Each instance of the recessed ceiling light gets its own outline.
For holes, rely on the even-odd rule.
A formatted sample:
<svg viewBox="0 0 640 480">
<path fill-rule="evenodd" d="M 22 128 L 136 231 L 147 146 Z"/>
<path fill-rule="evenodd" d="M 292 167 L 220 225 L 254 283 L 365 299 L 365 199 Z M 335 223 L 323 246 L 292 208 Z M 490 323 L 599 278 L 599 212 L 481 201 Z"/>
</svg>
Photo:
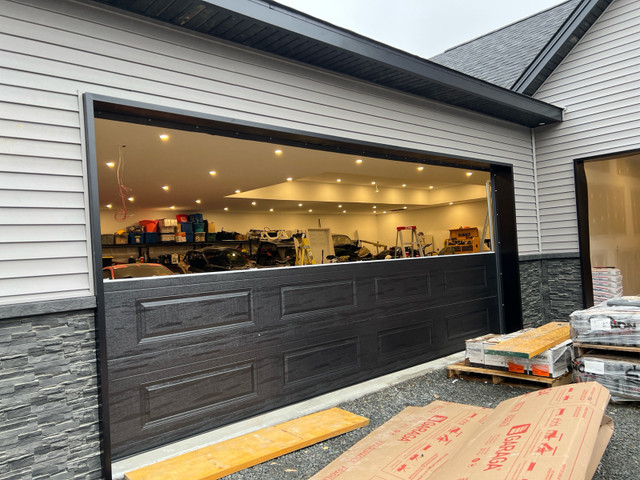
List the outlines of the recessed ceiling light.
<svg viewBox="0 0 640 480">
<path fill-rule="evenodd" d="M 449 202 L 449 205 L 453 205 L 455 203 L 453 202 Z"/>
<path fill-rule="evenodd" d="M 167 134 L 160 134 L 159 137 L 162 141 L 167 141 L 169 139 L 169 135 Z"/>
<path fill-rule="evenodd" d="M 377 206 L 374 206 L 371 208 L 376 209 L 377 209 Z"/>
<path fill-rule="evenodd" d="M 403 188 L 407 186 L 406 184 L 402 184 L 402 186 Z"/>
<path fill-rule="evenodd" d="M 289 182 L 290 182 L 294 179 L 291 177 L 287 177 L 286 181 L 287 180 Z"/>
<path fill-rule="evenodd" d="M 277 149 L 273 152 L 277 155 L 282 155 L 283 151 L 281 149 Z"/>
<path fill-rule="evenodd" d="M 115 164 L 114 162 L 107 162 L 106 165 L 107 166 L 110 168 L 112 168 L 116 165 Z"/>
<path fill-rule="evenodd" d="M 408 207 L 407 206 L 403 206 L 403 209 L 407 209 Z"/>
<path fill-rule="evenodd" d="M 112 204 L 106 204 L 106 208 L 110 209 L 111 207 L 112 209 Z"/>
<path fill-rule="evenodd" d="M 274 210 L 275 209 L 271 208 L 270 207 L 269 212 L 273 212 Z"/>
<path fill-rule="evenodd" d="M 169 190 L 169 186 L 168 185 L 164 185 L 163 187 L 162 185 L 162 188 L 164 191 L 168 191 Z"/>
<path fill-rule="evenodd" d="M 258 203 L 254 201 L 252 202 L 251 203 L 252 206 L 256 206 L 257 204 Z"/>
<path fill-rule="evenodd" d="M 371 184 L 374 185 L 377 183 L 374 181 L 372 181 Z"/>
<path fill-rule="evenodd" d="M 431 185 L 430 184 L 429 189 L 433 189 L 434 187 L 435 186 Z"/>
<path fill-rule="evenodd" d="M 421 166 L 417 167 L 418 172 L 419 171 L 423 171 L 424 170 L 424 166 Z"/>
<path fill-rule="evenodd" d="M 229 211 L 229 208 L 228 207 L 224 207 L 223 210 L 225 211 Z"/>
<path fill-rule="evenodd" d="M 383 214 L 386 214 L 387 212 L 388 211 L 383 211 Z"/>
<path fill-rule="evenodd" d="M 128 201 L 133 202 L 134 201 L 134 197 L 128 197 Z"/>
<path fill-rule="evenodd" d="M 196 199 L 198 200 L 195 200 L 196 205 L 197 204 L 201 204 L 201 200 L 200 199 Z"/>
<path fill-rule="evenodd" d="M 341 213 L 346 214 L 347 212 L 347 210 L 343 210 L 343 212 Z"/>
<path fill-rule="evenodd" d="M 235 191 L 236 195 L 237 193 L 241 193 L 241 190 L 240 189 L 236 189 Z"/>
<path fill-rule="evenodd" d="M 304 204 L 300 203 L 299 202 L 298 207 L 302 207 L 303 205 Z"/>
<path fill-rule="evenodd" d="M 375 210 L 372 212 L 375 214 L 378 212 Z"/>
<path fill-rule="evenodd" d="M 214 170 L 210 171 L 209 170 L 209 174 L 212 176 L 214 176 L 218 173 Z"/>
<path fill-rule="evenodd" d="M 341 179 L 339 178 L 335 180 L 338 182 L 341 182 Z"/>
<path fill-rule="evenodd" d="M 311 213 L 311 212 L 314 210 L 310 209 L 307 211 Z"/>
<path fill-rule="evenodd" d="M 342 204 L 340 204 L 339 203 L 338 208 L 342 208 Z"/>
<path fill-rule="evenodd" d="M 363 160 L 362 159 L 358 159 L 354 162 L 357 164 L 362 164 L 363 162 Z"/>
<path fill-rule="evenodd" d="M 171 207 L 170 205 L 170 209 L 174 210 L 175 208 L 176 207 L 172 205 Z"/>
<path fill-rule="evenodd" d="M 473 172 L 466 172 L 466 176 L 468 176 L 468 177 L 473 175 Z"/>
</svg>

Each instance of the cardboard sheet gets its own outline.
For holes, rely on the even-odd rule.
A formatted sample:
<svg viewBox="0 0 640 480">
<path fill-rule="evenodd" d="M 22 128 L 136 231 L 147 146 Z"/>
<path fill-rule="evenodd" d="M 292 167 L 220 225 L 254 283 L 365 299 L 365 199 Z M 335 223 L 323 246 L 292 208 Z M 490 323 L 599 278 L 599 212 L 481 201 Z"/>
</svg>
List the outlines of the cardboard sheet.
<svg viewBox="0 0 640 480">
<path fill-rule="evenodd" d="M 590 480 L 613 432 L 613 422 L 603 414 L 609 400 L 609 391 L 596 382 L 567 385 L 535 391 L 500 403 L 495 410 L 439 401 L 424 407 L 409 407 L 363 439 L 314 476 L 312 480 L 394 480 L 398 479 L 461 480 L 536 480 L 540 479 L 573 480 Z"/>
</svg>

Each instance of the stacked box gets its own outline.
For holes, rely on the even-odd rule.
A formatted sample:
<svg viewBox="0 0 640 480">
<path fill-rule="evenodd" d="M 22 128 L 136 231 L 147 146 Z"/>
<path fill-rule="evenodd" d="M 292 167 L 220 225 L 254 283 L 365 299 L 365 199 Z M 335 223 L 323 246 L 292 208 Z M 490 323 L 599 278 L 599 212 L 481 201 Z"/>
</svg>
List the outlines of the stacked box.
<svg viewBox="0 0 640 480">
<path fill-rule="evenodd" d="M 498 336 L 498 334 L 488 334 L 482 336 L 469 339 L 465 341 L 466 353 L 465 357 L 469 359 L 470 364 L 480 366 L 485 366 L 484 341 Z"/>
<path fill-rule="evenodd" d="M 104 245 L 114 245 L 115 243 L 115 235 L 113 234 L 101 234 L 101 244 Z"/>
<path fill-rule="evenodd" d="M 161 227 L 177 227 L 178 223 L 177 219 L 169 218 L 166 218 L 159 220 L 158 226 Z"/>
<path fill-rule="evenodd" d="M 208 243 L 215 242 L 216 240 L 216 234 L 214 233 L 206 233 L 205 236 L 205 241 Z"/>
<path fill-rule="evenodd" d="M 205 226 L 204 222 L 193 222 L 193 232 L 196 233 L 204 233 L 205 231 Z"/>
<path fill-rule="evenodd" d="M 613 299 L 585 310 L 574 311 L 570 316 L 571 338 L 576 342 L 604 345 L 633 346 L 640 346 L 640 306 L 635 306 L 631 299 L 635 297 L 622 297 L 618 299 Z"/>
<path fill-rule="evenodd" d="M 175 234 L 176 228 L 178 227 L 174 226 L 158 226 L 158 232 L 161 234 Z"/>
<path fill-rule="evenodd" d="M 194 241 L 197 242 L 205 242 L 206 236 L 207 235 L 203 232 L 195 232 L 194 235 Z"/>
<path fill-rule="evenodd" d="M 184 233 L 193 233 L 193 224 L 190 222 L 180 222 L 180 231 Z"/>
<path fill-rule="evenodd" d="M 490 354 L 486 353 L 486 350 L 496 346 L 499 343 L 516 337 L 526 332 L 531 330 L 531 328 L 526 328 L 509 334 L 499 335 L 483 341 L 483 344 L 485 351 L 484 357 L 486 366 L 492 368 L 503 370 L 508 370 L 508 357 L 502 355 Z"/>
<path fill-rule="evenodd" d="M 187 214 L 177 214 L 176 217 L 176 221 L 179 223 L 189 222 Z"/>
<path fill-rule="evenodd" d="M 585 355 L 576 359 L 576 368 L 574 371 L 574 381 L 579 382 L 596 381 L 608 389 L 611 393 L 612 400 L 617 401 L 640 401 L 640 359 L 609 354 L 606 353 Z"/>
<path fill-rule="evenodd" d="M 174 242 L 176 241 L 175 237 L 175 233 L 161 233 L 160 232 L 159 237 L 160 242 Z"/>
<path fill-rule="evenodd" d="M 144 243 L 144 233 L 130 233 L 129 236 L 128 243 L 131 244 L 140 244 Z"/>
<path fill-rule="evenodd" d="M 593 292 L 594 296 L 594 303 L 598 304 L 602 302 L 615 297 L 623 296 L 622 275 L 619 269 L 611 267 L 594 267 L 592 271 Z"/>
<path fill-rule="evenodd" d="M 145 243 L 149 244 L 158 243 L 159 239 L 159 234 L 155 232 L 148 232 L 144 234 L 144 239 Z"/>
<path fill-rule="evenodd" d="M 129 243 L 129 238 L 127 233 L 123 233 L 121 234 L 114 234 L 115 244 L 125 244 Z"/>
<path fill-rule="evenodd" d="M 561 376 L 568 372 L 571 368 L 573 357 L 573 344 L 572 340 L 567 340 L 541 353 L 530 358 L 507 357 L 508 370 L 512 372 L 528 374 L 545 377 L 556 378 Z"/>
<path fill-rule="evenodd" d="M 188 216 L 188 220 L 189 222 L 193 222 L 202 223 L 203 221 L 203 214 L 199 213 L 195 213 L 193 214 L 189 214 Z"/>
</svg>

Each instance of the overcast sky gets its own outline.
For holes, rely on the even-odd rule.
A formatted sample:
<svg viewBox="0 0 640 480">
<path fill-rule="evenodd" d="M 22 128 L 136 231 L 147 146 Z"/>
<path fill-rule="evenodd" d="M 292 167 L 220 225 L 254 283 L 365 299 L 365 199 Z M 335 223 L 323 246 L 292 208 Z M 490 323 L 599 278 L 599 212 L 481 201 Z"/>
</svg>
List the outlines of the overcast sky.
<svg viewBox="0 0 640 480">
<path fill-rule="evenodd" d="M 357 33 L 425 58 L 429 58 L 451 47 L 462 43 L 541 11 L 564 2 L 565 0 L 276 0 L 278 2 Z"/>
</svg>

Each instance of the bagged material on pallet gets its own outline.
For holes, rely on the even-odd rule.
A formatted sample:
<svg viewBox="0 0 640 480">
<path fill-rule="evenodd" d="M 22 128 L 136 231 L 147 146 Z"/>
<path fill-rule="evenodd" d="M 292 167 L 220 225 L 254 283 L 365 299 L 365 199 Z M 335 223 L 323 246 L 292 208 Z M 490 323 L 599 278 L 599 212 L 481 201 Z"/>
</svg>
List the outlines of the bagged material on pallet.
<svg viewBox="0 0 640 480">
<path fill-rule="evenodd" d="M 575 342 L 604 345 L 631 346 L 640 346 L 640 307 L 633 306 L 637 297 L 622 297 L 618 299 L 614 299 L 584 310 L 575 311 L 570 315 L 571 337 Z"/>
<path fill-rule="evenodd" d="M 626 401 L 640 401 L 640 359 L 605 353 L 587 354 L 575 359 L 574 381 L 579 382 L 585 382 L 596 381 L 605 387 L 610 391 L 612 400 L 617 402 Z"/>
</svg>

